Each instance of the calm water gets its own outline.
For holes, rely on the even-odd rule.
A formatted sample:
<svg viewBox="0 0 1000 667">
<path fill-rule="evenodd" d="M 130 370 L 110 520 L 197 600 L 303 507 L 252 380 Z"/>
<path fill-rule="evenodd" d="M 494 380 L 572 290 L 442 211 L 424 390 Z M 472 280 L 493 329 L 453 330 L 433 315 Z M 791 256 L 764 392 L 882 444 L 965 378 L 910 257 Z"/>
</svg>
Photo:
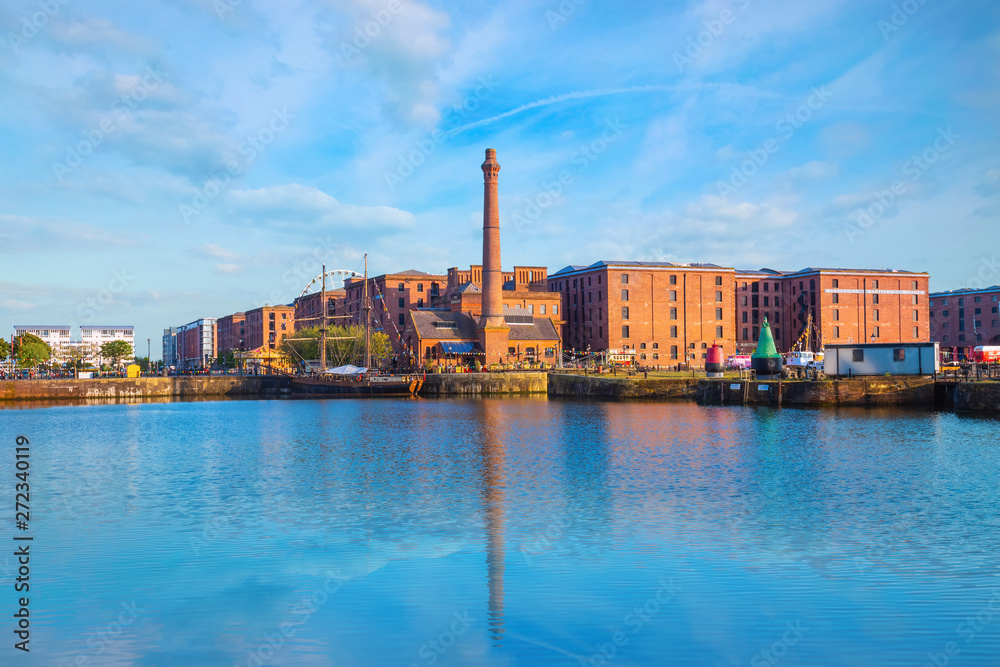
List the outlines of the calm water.
<svg viewBox="0 0 1000 667">
<path fill-rule="evenodd" d="M 3 569 L 0 663 L 40 665 L 810 665 L 928 665 L 1000 665 L 1000 420 L 939 413 L 697 407 L 686 403 L 605 403 L 523 399 L 391 401 L 242 401 L 89 406 L 0 411 L 5 450 L 0 495 L 11 516 L 0 538 L 12 544 L 14 436 L 31 438 L 31 656 L 12 650 L 14 557 L 0 557 Z"/>
</svg>

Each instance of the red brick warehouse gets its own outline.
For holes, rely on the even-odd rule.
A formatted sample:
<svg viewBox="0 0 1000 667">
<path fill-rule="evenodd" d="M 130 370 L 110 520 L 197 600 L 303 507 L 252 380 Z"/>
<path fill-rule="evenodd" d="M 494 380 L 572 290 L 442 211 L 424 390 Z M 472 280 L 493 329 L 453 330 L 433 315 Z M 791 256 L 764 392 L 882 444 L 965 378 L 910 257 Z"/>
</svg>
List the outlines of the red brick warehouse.
<svg viewBox="0 0 1000 667">
<path fill-rule="evenodd" d="M 733 316 L 735 309 L 732 287 L 736 270 L 711 264 L 676 264 L 664 262 L 601 261 L 589 266 L 569 266 L 548 277 L 549 290 L 562 294 L 563 325 L 562 337 L 565 348 L 578 351 L 635 350 L 637 363 L 650 365 L 702 364 L 709 347 L 715 343 L 722 345 L 726 354 L 735 354 Z"/>
</svg>

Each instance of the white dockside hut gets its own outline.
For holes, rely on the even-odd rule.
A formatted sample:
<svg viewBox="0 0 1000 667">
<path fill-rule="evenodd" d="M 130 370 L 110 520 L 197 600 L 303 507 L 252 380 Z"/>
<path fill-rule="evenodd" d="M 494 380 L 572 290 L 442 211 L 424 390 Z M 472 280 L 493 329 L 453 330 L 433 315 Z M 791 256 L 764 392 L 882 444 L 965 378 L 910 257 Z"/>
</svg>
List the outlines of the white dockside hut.
<svg viewBox="0 0 1000 667">
<path fill-rule="evenodd" d="M 939 371 L 939 343 L 920 343 L 833 344 L 825 346 L 824 373 L 829 376 L 852 376 L 897 375 L 930 375 Z"/>
</svg>

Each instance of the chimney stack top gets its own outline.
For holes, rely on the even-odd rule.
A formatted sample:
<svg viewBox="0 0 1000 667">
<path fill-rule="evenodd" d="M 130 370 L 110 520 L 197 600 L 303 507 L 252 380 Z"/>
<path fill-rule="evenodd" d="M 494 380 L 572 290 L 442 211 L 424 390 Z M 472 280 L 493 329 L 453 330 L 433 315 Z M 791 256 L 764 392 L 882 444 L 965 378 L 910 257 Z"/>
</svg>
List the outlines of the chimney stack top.
<svg viewBox="0 0 1000 667">
<path fill-rule="evenodd" d="M 500 166 L 496 159 L 496 150 L 489 147 L 486 151 L 486 158 L 482 166 L 486 183 L 496 183 L 498 179 L 498 175 L 500 170 Z"/>
</svg>

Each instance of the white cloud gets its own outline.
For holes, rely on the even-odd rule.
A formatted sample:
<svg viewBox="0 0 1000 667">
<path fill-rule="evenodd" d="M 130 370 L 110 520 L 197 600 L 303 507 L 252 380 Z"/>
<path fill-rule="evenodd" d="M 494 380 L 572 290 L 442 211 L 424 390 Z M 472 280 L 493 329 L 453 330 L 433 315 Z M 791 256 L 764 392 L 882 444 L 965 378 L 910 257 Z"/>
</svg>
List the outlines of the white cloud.
<svg viewBox="0 0 1000 667">
<path fill-rule="evenodd" d="M 784 176 L 794 181 L 820 181 L 825 179 L 829 179 L 837 175 L 839 170 L 837 165 L 823 161 L 811 161 L 790 169 L 784 172 Z"/>
<path fill-rule="evenodd" d="M 232 192 L 228 198 L 235 214 L 245 221 L 253 223 L 271 223 L 283 226 L 306 227 L 313 229 L 327 229 L 384 230 L 408 228 L 414 226 L 414 217 L 411 213 L 389 206 L 357 206 L 345 204 L 316 188 L 295 183 L 252 190 L 240 190 Z"/>
<path fill-rule="evenodd" d="M 857 192 L 837 195 L 833 197 L 833 204 L 837 207 L 844 209 L 853 209 L 859 206 L 871 203 L 872 198 L 872 194 L 869 190 L 868 192 Z"/>
<path fill-rule="evenodd" d="M 423 3 L 414 1 L 401 2 L 397 14 L 391 13 L 385 0 L 332 0 L 332 4 L 346 16 L 347 20 L 338 40 L 332 46 L 347 67 L 358 67 L 363 73 L 381 80 L 385 85 L 383 96 L 383 109 L 391 119 L 430 128 L 438 122 L 439 70 L 452 45 L 445 33 L 450 27 L 450 16 Z"/>
<path fill-rule="evenodd" d="M 824 128 L 820 132 L 828 151 L 839 157 L 854 156 L 863 153 L 872 144 L 869 130 L 865 125 L 854 122 L 840 122 Z"/>
<path fill-rule="evenodd" d="M 611 259 L 632 259 L 649 261 L 706 262 L 741 268 L 753 268 L 770 264 L 787 265 L 790 257 L 795 257 L 808 233 L 797 210 L 792 208 L 789 200 L 775 199 L 761 202 L 737 201 L 728 202 L 717 196 L 706 195 L 677 209 L 647 214 L 626 214 L 632 221 L 623 235 L 621 223 L 609 222 L 606 229 L 598 236 L 607 239 L 624 236 L 630 241 L 613 243 L 617 257 L 605 257 Z M 603 253 L 609 252 L 608 243 L 604 241 Z"/>
<path fill-rule="evenodd" d="M 81 21 L 69 22 L 53 21 L 50 30 L 54 40 L 64 45 L 75 48 L 80 48 L 97 46 L 102 47 L 111 47 L 118 50 L 130 53 L 147 54 L 153 52 L 154 48 L 152 41 L 123 31 L 118 28 L 109 20 L 101 18 L 88 18 Z"/>
<path fill-rule="evenodd" d="M 232 275 L 241 273 L 243 269 L 241 266 L 234 264 L 216 264 L 214 272 L 218 275 Z"/>
<path fill-rule="evenodd" d="M 695 55 L 685 71 L 724 69 L 749 58 L 758 49 L 772 45 L 779 38 L 788 39 L 830 20 L 831 14 L 845 4 L 844 0 L 818 0 L 808 3 L 789 2 L 785 0 L 705 0 L 687 10 L 687 20 L 680 24 L 668 48 L 671 55 L 675 52 L 689 56 L 690 40 L 696 45 L 703 44 L 700 51 L 692 50 Z M 723 24 L 719 18 L 724 10 L 729 10 L 731 19 L 728 24 Z M 706 25 L 705 21 L 711 22 L 712 33 Z"/>
<path fill-rule="evenodd" d="M 10 254 L 64 252 L 78 252 L 82 250 L 97 250 L 110 248 L 137 247 L 142 245 L 137 236 L 130 233 L 121 233 L 92 225 L 58 218 L 47 219 L 16 215 L 0 214 L 0 253 Z"/>
<path fill-rule="evenodd" d="M 34 307 L 34 304 L 14 299 L 6 299 L 0 302 L 0 307 L 15 309 L 29 309 Z"/>
<path fill-rule="evenodd" d="M 198 246 L 195 250 L 196 254 L 206 258 L 232 261 L 239 258 L 240 254 L 214 243 L 208 243 Z"/>
</svg>

